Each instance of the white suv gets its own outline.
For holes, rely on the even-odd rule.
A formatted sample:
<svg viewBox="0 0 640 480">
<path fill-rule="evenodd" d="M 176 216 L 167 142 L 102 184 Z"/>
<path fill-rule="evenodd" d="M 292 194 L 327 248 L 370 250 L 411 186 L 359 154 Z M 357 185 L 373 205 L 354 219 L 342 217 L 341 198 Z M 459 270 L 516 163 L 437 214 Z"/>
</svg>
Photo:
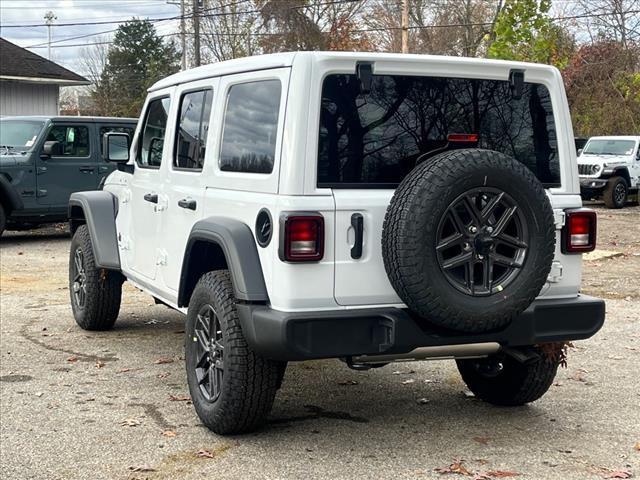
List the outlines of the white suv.
<svg viewBox="0 0 640 480">
<path fill-rule="evenodd" d="M 629 193 L 637 194 L 640 187 L 640 136 L 604 136 L 590 138 L 584 148 L 580 150 L 578 161 L 582 197 L 588 199 L 601 197 L 608 208 L 622 208 L 626 203 Z"/>
<path fill-rule="evenodd" d="M 130 148 L 127 136 L 114 133 L 105 138 L 104 155 L 119 166 L 99 191 L 73 194 L 68 207 L 73 238 L 70 256 L 70 292 L 75 319 L 83 329 L 111 329 L 118 315 L 122 281 L 127 280 L 162 303 L 187 315 L 185 352 L 189 388 L 196 411 L 204 423 L 218 434 L 248 431 L 261 425 L 268 415 L 288 361 L 339 357 L 351 368 L 363 370 L 396 361 L 433 358 L 456 359 L 464 381 L 478 397 L 498 405 L 517 405 L 536 400 L 551 386 L 566 341 L 591 337 L 604 322 L 604 301 L 580 295 L 581 253 L 594 249 L 596 219 L 593 211 L 582 209 L 570 118 L 560 74 L 549 66 L 472 59 L 390 54 L 295 52 L 234 60 L 178 73 L 152 86 Z"/>
</svg>

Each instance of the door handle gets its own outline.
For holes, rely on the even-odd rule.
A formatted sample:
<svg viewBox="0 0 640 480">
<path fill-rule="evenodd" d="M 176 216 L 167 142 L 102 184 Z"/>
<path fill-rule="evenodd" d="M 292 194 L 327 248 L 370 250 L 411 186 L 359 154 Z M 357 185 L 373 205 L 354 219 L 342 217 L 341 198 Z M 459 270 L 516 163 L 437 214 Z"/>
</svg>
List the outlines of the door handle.
<svg viewBox="0 0 640 480">
<path fill-rule="evenodd" d="M 182 208 L 193 210 L 195 211 L 197 206 L 197 204 L 196 200 L 190 199 L 185 199 L 187 198 L 178 201 L 178 206 Z"/>
<path fill-rule="evenodd" d="M 92 167 L 79 167 L 80 172 L 85 173 L 93 173 L 95 169 Z"/>
<path fill-rule="evenodd" d="M 101 173 L 108 172 L 110 168 L 107 166 L 100 166 L 98 170 L 100 174 Z"/>
<path fill-rule="evenodd" d="M 156 194 L 148 193 L 144 195 L 144 200 L 151 203 L 157 204 L 158 202 L 158 195 Z"/>
<path fill-rule="evenodd" d="M 364 231 L 363 222 L 363 215 L 358 213 L 354 213 L 351 217 L 351 225 L 355 231 L 355 242 L 351 250 L 351 257 L 354 259 L 359 259 L 362 257 L 363 249 L 363 235 Z"/>
</svg>

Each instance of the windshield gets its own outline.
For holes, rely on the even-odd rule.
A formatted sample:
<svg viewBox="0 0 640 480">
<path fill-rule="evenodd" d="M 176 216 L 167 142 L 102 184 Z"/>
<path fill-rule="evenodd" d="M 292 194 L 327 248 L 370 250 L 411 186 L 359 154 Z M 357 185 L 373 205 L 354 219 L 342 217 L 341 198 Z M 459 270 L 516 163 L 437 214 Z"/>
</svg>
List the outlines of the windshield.
<svg viewBox="0 0 640 480">
<path fill-rule="evenodd" d="M 617 140 L 595 139 L 588 142 L 582 153 L 588 155 L 632 155 L 635 145 L 635 141 L 631 140 Z"/>
<path fill-rule="evenodd" d="M 37 138 L 43 127 L 44 122 L 40 121 L 8 120 L 2 120 L 0 123 L 0 146 L 6 148 L 17 149 L 25 151 L 31 149 L 35 143 Z"/>
</svg>

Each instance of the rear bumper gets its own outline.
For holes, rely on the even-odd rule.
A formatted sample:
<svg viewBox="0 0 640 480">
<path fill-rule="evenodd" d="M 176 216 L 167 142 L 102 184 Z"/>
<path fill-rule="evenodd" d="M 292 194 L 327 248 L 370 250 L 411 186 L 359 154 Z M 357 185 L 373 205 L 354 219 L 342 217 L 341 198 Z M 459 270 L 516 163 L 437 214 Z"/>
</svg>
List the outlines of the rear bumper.
<svg viewBox="0 0 640 480">
<path fill-rule="evenodd" d="M 505 329 L 491 333 L 467 334 L 440 329 L 417 322 L 406 309 L 384 308 L 314 312 L 283 312 L 274 310 L 264 305 L 238 304 L 237 308 L 245 337 L 253 349 L 263 356 L 278 360 L 300 360 L 356 356 L 406 353 L 420 347 L 496 342 L 503 346 L 526 346 L 544 343 L 585 339 L 594 335 L 603 326 L 605 315 L 605 304 L 603 300 L 583 295 L 572 299 L 550 300 L 537 300 Z"/>
</svg>

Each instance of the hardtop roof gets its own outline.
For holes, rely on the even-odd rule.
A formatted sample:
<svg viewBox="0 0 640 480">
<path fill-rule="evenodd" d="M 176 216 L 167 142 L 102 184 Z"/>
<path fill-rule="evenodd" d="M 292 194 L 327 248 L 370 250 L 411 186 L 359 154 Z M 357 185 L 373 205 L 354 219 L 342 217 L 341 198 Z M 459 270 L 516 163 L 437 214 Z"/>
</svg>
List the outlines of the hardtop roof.
<svg viewBox="0 0 640 480">
<path fill-rule="evenodd" d="M 160 80 L 149 88 L 149 93 L 172 86 L 209 78 L 239 73 L 292 66 L 297 58 L 303 57 L 316 61 L 335 59 L 341 59 L 365 61 L 385 61 L 402 62 L 415 64 L 447 61 L 454 64 L 479 67 L 485 65 L 499 66 L 523 69 L 555 70 L 555 68 L 547 65 L 521 62 L 463 57 L 390 53 L 364 52 L 302 51 L 251 56 L 210 64 L 179 72 Z"/>
<path fill-rule="evenodd" d="M 59 122 L 63 122 L 72 123 L 76 122 L 87 123 L 130 123 L 137 124 L 138 118 L 112 117 L 88 116 L 48 116 L 40 115 L 38 116 L 12 116 L 2 117 L 1 120 L 12 120 L 35 121 L 45 121 L 49 120 Z"/>
</svg>

